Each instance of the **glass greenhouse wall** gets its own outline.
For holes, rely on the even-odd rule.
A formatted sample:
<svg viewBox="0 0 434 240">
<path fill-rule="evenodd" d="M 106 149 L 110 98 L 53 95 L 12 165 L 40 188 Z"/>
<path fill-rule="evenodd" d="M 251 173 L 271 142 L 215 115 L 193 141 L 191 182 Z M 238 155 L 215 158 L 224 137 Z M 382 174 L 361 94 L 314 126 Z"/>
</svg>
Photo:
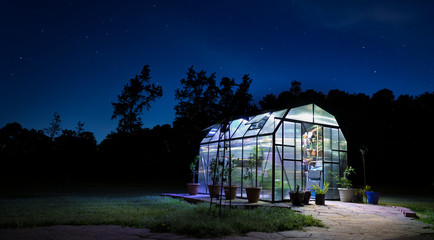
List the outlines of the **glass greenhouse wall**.
<svg viewBox="0 0 434 240">
<path fill-rule="evenodd" d="M 210 166 L 211 162 L 217 158 L 222 159 L 227 163 L 229 159 L 238 160 L 232 173 L 231 183 L 239 186 L 237 196 L 245 199 L 246 195 L 244 188 L 250 186 L 242 177 L 249 161 L 253 160 L 255 164 L 253 182 L 256 187 L 262 187 L 260 200 L 275 202 L 289 200 L 289 191 L 295 189 L 298 184 L 303 189 L 312 190 L 312 185 L 318 184 L 322 187 L 325 182 L 331 183 L 326 195 L 326 199 L 339 199 L 336 182 L 330 172 L 335 172 L 341 175 L 347 164 L 347 143 L 335 117 L 313 103 L 303 106 L 260 114 L 247 119 L 238 119 L 230 121 L 228 126 L 216 124 L 206 129 L 208 133 L 201 143 L 200 147 L 199 180 L 201 193 L 208 193 L 208 184 L 212 185 Z"/>
</svg>

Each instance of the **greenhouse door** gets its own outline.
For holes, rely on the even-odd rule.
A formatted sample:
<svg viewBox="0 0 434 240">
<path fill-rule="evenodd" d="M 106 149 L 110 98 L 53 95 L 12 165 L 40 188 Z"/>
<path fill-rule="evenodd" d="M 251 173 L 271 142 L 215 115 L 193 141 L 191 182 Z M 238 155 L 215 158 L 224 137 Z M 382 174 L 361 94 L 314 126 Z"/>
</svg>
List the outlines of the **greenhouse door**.
<svg viewBox="0 0 434 240">
<path fill-rule="evenodd" d="M 314 185 L 322 186 L 324 177 L 323 158 L 323 129 L 321 125 L 308 124 L 304 123 L 302 126 L 302 138 L 301 142 L 302 152 L 302 184 L 303 188 L 308 190 L 312 190 Z"/>
<path fill-rule="evenodd" d="M 323 128 L 319 125 L 304 123 L 300 123 L 285 121 L 282 126 L 282 130 L 279 129 L 276 133 L 276 173 L 283 164 L 283 192 L 276 195 L 275 201 L 289 199 L 288 191 L 295 190 L 297 185 L 302 189 L 311 189 L 314 184 L 322 185 L 324 176 L 323 167 Z M 276 184 L 276 191 L 282 190 Z M 278 143 L 282 142 L 282 147 Z"/>
</svg>

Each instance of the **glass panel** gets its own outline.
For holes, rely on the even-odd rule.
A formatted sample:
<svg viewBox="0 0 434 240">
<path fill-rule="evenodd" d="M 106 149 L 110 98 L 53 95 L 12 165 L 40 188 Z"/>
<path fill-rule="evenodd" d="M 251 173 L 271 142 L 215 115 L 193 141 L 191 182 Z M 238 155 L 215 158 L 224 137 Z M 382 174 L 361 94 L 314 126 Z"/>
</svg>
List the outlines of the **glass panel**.
<svg viewBox="0 0 434 240">
<path fill-rule="evenodd" d="M 290 110 L 286 117 L 287 119 L 291 119 L 309 122 L 313 122 L 313 104 L 307 104 L 309 105 L 300 106 L 302 107 L 293 108 Z"/>
<path fill-rule="evenodd" d="M 323 154 L 322 151 L 322 137 L 323 139 L 322 132 L 322 127 L 318 125 L 308 124 L 303 124 L 304 128 L 303 127 L 304 130 L 302 139 L 303 157 L 303 161 L 306 163 L 312 162 L 316 162 L 321 163 Z"/>
<path fill-rule="evenodd" d="M 210 141 L 211 137 L 207 137 L 205 138 L 200 142 L 202 143 L 206 143 Z"/>
<path fill-rule="evenodd" d="M 282 191 L 282 160 L 276 158 L 275 165 L 275 177 L 274 181 L 275 185 L 275 190 L 274 194 L 275 201 L 281 201 L 283 200 Z"/>
<path fill-rule="evenodd" d="M 244 172 L 249 163 L 249 160 L 253 160 L 254 156 L 256 156 L 256 138 L 246 138 L 242 140 L 243 142 L 243 155 L 241 160 L 240 161 L 240 165 L 241 163 L 243 173 L 241 174 L 244 174 Z M 251 182 L 247 182 L 243 180 L 242 181 L 241 189 L 242 193 L 242 196 L 245 197 L 246 195 L 244 188 L 247 187 L 251 186 L 252 184 Z M 253 180 L 253 184 L 255 187 L 256 183 L 256 177 L 254 177 Z M 254 174 L 256 174 L 256 170 L 253 170 Z"/>
<path fill-rule="evenodd" d="M 285 110 L 280 110 L 282 111 L 273 112 L 269 118 L 268 117 L 268 121 L 267 121 L 259 134 L 263 134 L 270 133 L 274 132 L 274 131 L 276 127 L 280 122 L 282 120 L 276 119 L 274 118 L 277 117 L 282 117 L 282 115 L 287 111 Z"/>
<path fill-rule="evenodd" d="M 275 134 L 275 143 L 278 144 L 282 144 L 282 128 L 283 128 L 282 124 L 281 124 Z"/>
<path fill-rule="evenodd" d="M 245 137 L 253 136 L 257 135 L 260 130 L 261 129 L 253 129 L 255 130 L 250 130 L 246 132 Z"/>
<path fill-rule="evenodd" d="M 208 144 L 204 145 L 203 144 L 200 148 L 199 157 L 200 155 L 199 164 L 198 179 L 198 183 L 200 183 L 199 192 L 202 193 L 207 193 L 206 180 L 207 174 L 206 174 L 208 159 Z"/>
<path fill-rule="evenodd" d="M 302 162 L 300 161 L 295 161 L 296 169 L 295 179 L 295 183 L 294 187 L 295 189 L 296 185 L 299 185 L 301 189 L 303 187 L 302 176 Z"/>
<path fill-rule="evenodd" d="M 286 109 L 284 110 L 277 111 L 273 113 L 275 116 L 275 117 L 280 118 L 282 118 L 286 112 L 288 110 Z"/>
<path fill-rule="evenodd" d="M 339 150 L 339 144 L 338 140 L 339 140 L 338 136 L 339 132 L 338 134 L 338 130 L 339 129 L 335 128 L 330 129 L 332 130 L 332 149 L 335 150 Z"/>
<path fill-rule="evenodd" d="M 260 114 L 254 117 L 245 124 L 251 124 L 260 122 L 263 118 L 267 116 L 267 117 L 271 114 L 269 113 L 262 113 L 264 114 Z"/>
<path fill-rule="evenodd" d="M 210 137 L 214 136 L 215 132 L 216 133 L 219 126 L 220 125 L 215 125 L 211 126 L 209 131 L 206 137 Z"/>
<path fill-rule="evenodd" d="M 340 128 L 339 131 L 339 150 L 343 151 L 347 151 L 347 142 Z"/>
<path fill-rule="evenodd" d="M 208 193 L 208 189 L 206 186 L 210 184 L 212 184 L 212 182 L 209 178 L 210 169 L 210 164 L 213 159 L 216 159 L 217 155 L 217 143 L 212 143 L 207 146 L 209 146 L 208 150 L 209 152 L 208 157 L 204 163 L 205 172 L 204 173 L 205 181 L 206 193 Z"/>
<path fill-rule="evenodd" d="M 347 152 L 340 152 L 339 157 L 340 155 L 340 162 L 341 172 L 343 173 L 347 166 Z"/>
<path fill-rule="evenodd" d="M 316 123 L 320 123 L 329 125 L 338 126 L 337 122 L 334 116 L 327 112 L 321 108 L 315 105 L 314 106 L 314 122 Z"/>
<path fill-rule="evenodd" d="M 257 159 L 257 174 L 258 172 L 257 178 L 258 186 L 262 187 L 260 199 L 267 200 L 271 201 L 272 187 L 272 154 L 273 156 L 272 149 L 272 136 L 258 137 L 258 148 L 254 147 L 253 150 L 254 154 L 253 157 Z"/>
<path fill-rule="evenodd" d="M 302 134 L 301 125 L 300 123 L 296 123 L 296 137 L 295 141 L 296 147 L 296 158 L 297 160 L 301 160 L 302 158 Z"/>
<path fill-rule="evenodd" d="M 332 162 L 337 162 L 335 163 L 339 162 L 339 151 L 332 151 Z"/>
<path fill-rule="evenodd" d="M 324 127 L 324 161 L 329 162 L 332 160 L 331 145 L 331 129 L 326 127 Z"/>
<path fill-rule="evenodd" d="M 263 134 L 270 133 L 274 132 L 275 128 L 279 123 L 281 121 L 274 118 L 274 115 L 271 115 L 268 120 L 263 127 L 259 134 Z"/>
<path fill-rule="evenodd" d="M 219 139 L 220 132 L 220 128 L 218 128 L 218 129 L 210 141 L 218 141 Z"/>
<path fill-rule="evenodd" d="M 251 125 L 246 125 L 247 121 L 248 120 L 242 120 L 242 122 L 238 129 L 234 133 L 232 138 L 237 138 L 242 137 L 250 126 Z"/>
<path fill-rule="evenodd" d="M 236 185 L 241 186 L 242 174 L 242 167 L 241 163 L 242 155 L 242 140 L 232 140 L 231 143 L 231 147 L 230 151 L 232 161 L 234 162 L 231 162 L 236 164 L 232 166 L 233 168 L 231 182 L 232 185 Z M 241 196 L 241 188 L 239 187 L 237 191 L 237 196 Z M 226 183 L 229 184 L 229 182 Z"/>
<path fill-rule="evenodd" d="M 331 135 L 332 149 L 335 150 L 339 150 L 338 141 L 338 129 L 333 128 L 331 129 L 332 133 L 331 131 L 332 135 L 331 133 L 332 137 Z"/>
<path fill-rule="evenodd" d="M 296 175 L 295 168 L 295 161 L 284 161 L 284 186 L 283 195 L 284 199 L 289 199 L 289 191 L 293 190 L 295 185 L 295 173 Z"/>
<path fill-rule="evenodd" d="M 230 129 L 230 132 L 232 136 L 230 137 L 234 136 L 235 133 L 238 128 L 243 121 L 243 119 L 238 119 L 233 121 L 232 121 Z"/>
<path fill-rule="evenodd" d="M 285 121 L 284 124 L 284 145 L 288 145 L 293 146 L 295 145 L 295 123 L 293 122 L 289 122 Z"/>
<path fill-rule="evenodd" d="M 284 159 L 287 160 L 294 160 L 295 158 L 295 149 L 294 147 L 284 146 Z"/>
<path fill-rule="evenodd" d="M 331 173 L 329 172 L 334 172 L 339 173 L 339 164 L 323 164 L 325 165 L 324 170 L 325 170 L 324 173 L 325 182 L 328 183 L 326 182 L 330 183 L 329 188 L 329 189 L 326 195 L 326 199 L 339 199 L 339 194 L 337 188 L 337 183 L 335 179 Z"/>
</svg>

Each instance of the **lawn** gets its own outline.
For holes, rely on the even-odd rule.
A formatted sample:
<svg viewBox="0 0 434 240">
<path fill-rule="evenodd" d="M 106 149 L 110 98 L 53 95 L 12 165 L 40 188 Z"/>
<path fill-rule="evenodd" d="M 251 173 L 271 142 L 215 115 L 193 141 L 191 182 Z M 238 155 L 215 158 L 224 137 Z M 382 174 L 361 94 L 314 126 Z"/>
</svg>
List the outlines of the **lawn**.
<svg viewBox="0 0 434 240">
<path fill-rule="evenodd" d="M 406 207 L 417 213 L 420 221 L 431 224 L 434 230 L 434 187 L 417 188 L 415 187 L 409 188 L 401 187 L 397 188 L 385 187 L 380 189 L 380 199 L 379 204 L 397 206 Z"/>
<path fill-rule="evenodd" d="M 17 228 L 56 225 L 117 225 L 133 227 L 147 228 L 157 232 L 170 232 L 202 238 L 244 234 L 251 231 L 271 232 L 301 229 L 305 226 L 322 226 L 321 222 L 309 216 L 305 216 L 288 209 L 264 207 L 252 209 L 232 209 L 224 208 L 221 215 L 217 216 L 215 209 L 210 212 L 209 204 L 191 204 L 175 199 L 158 196 L 155 190 L 145 188 L 141 189 L 130 188 L 130 195 L 126 193 L 124 188 L 88 189 L 67 191 L 63 190 L 55 192 L 46 190 L 16 192 L 0 198 L 0 228 Z"/>
</svg>

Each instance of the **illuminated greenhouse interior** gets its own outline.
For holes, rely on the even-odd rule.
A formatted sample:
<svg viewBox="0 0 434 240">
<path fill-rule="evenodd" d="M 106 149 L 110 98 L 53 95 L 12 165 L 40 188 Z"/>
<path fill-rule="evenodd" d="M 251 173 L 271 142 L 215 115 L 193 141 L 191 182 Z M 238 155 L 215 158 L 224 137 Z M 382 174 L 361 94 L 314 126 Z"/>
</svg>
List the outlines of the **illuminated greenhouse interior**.
<svg viewBox="0 0 434 240">
<path fill-rule="evenodd" d="M 336 182 L 330 172 L 337 172 L 340 176 L 347 163 L 347 142 L 334 116 L 314 104 L 309 104 L 303 106 L 264 113 L 245 119 L 238 119 L 229 121 L 228 125 L 216 124 L 206 129 L 208 133 L 201 143 L 200 148 L 199 175 L 200 193 L 208 193 L 207 184 L 212 185 L 210 165 L 213 160 L 219 159 L 227 164 L 231 158 L 234 163 L 231 179 L 231 185 L 238 185 L 237 197 L 245 198 L 246 194 L 244 188 L 251 185 L 248 181 L 244 181 L 242 177 L 250 161 L 254 162 L 253 175 L 253 186 L 262 187 L 260 200 L 275 202 L 289 200 L 289 191 L 295 189 L 298 184 L 300 189 L 311 190 L 314 197 L 312 185 L 317 184 L 322 187 L 325 182 L 330 184 L 329 190 L 326 195 L 326 199 L 339 199 Z"/>
</svg>

